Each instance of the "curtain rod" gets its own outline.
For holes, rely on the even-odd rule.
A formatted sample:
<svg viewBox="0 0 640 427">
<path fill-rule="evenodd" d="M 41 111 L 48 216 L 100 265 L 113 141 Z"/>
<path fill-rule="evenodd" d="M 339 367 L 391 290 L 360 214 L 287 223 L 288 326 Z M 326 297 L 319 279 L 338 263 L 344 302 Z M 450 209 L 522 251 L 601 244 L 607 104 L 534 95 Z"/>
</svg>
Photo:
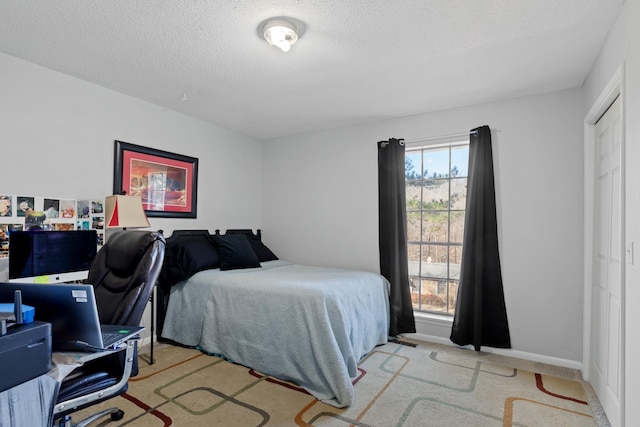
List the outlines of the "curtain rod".
<svg viewBox="0 0 640 427">
<path fill-rule="evenodd" d="M 470 130 L 472 131 L 445 135 L 435 136 L 416 139 L 410 140 L 406 140 L 403 138 L 399 138 L 400 145 L 408 145 L 426 142 L 436 140 L 447 139 L 460 138 L 477 134 L 477 130 Z M 388 141 L 381 141 L 382 147 L 386 147 L 388 145 Z M 490 128 L 491 133 L 500 131 L 496 129 Z"/>
<path fill-rule="evenodd" d="M 456 138 L 460 137 L 460 138 L 468 136 L 477 134 L 477 130 L 473 130 L 473 131 L 458 133 L 438 136 L 428 137 L 411 140 L 407 140 L 406 143 L 408 144 L 420 142 L 425 142 L 435 140 L 443 139 Z"/>
<path fill-rule="evenodd" d="M 423 142 L 427 142 L 429 141 L 443 139 L 460 138 L 477 134 L 477 130 L 472 130 L 468 132 L 463 132 L 445 135 L 435 136 L 416 139 L 410 140 L 406 140 L 405 143 L 408 144 Z M 491 132 L 499 132 L 499 130 L 491 128 Z"/>
</svg>

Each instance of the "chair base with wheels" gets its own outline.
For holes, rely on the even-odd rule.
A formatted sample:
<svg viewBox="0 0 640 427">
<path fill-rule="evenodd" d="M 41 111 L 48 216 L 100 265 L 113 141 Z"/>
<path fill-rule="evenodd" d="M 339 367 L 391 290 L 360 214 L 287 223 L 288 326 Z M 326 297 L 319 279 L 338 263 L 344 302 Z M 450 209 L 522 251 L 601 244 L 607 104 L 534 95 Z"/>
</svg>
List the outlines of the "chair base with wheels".
<svg viewBox="0 0 640 427">
<path fill-rule="evenodd" d="M 59 421 L 58 427 L 85 427 L 98 420 L 105 416 L 110 414 L 112 421 L 118 421 L 123 419 L 124 415 L 124 411 L 117 408 L 109 408 L 111 409 L 104 410 L 89 417 L 76 424 L 72 424 L 70 415 L 66 415 Z"/>
</svg>

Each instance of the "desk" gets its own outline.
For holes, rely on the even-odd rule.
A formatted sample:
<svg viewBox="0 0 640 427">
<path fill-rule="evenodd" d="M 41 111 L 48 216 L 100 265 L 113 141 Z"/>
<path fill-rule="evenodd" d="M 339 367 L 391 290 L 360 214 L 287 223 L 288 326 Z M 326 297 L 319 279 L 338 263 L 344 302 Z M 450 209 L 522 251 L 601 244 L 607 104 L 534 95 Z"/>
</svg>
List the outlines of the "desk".
<svg viewBox="0 0 640 427">
<path fill-rule="evenodd" d="M 52 356 L 52 369 L 45 374 L 0 393 L 0 427 L 14 427 L 53 426 L 54 414 L 62 412 L 68 408 L 78 406 L 91 401 L 87 395 L 65 402 L 56 404 L 57 395 L 62 380 L 75 369 L 92 360 L 126 350 L 128 359 L 133 357 L 136 338 L 122 344 L 117 350 L 91 353 L 81 352 L 55 352 Z M 107 389 L 118 388 L 125 382 L 127 382 L 131 371 L 131 364 L 128 364 L 128 371 L 125 367 L 125 377 L 117 384 Z M 108 393 L 103 389 L 101 393 Z"/>
</svg>

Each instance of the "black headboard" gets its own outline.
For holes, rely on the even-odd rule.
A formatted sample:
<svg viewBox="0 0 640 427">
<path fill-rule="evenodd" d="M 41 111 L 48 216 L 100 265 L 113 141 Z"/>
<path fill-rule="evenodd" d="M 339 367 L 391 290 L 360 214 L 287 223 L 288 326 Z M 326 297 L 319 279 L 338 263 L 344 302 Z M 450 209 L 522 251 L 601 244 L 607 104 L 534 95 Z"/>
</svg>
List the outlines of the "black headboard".
<svg viewBox="0 0 640 427">
<path fill-rule="evenodd" d="M 225 234 L 244 234 L 248 235 L 248 237 L 262 241 L 261 240 L 262 238 L 260 229 L 257 229 L 255 235 L 251 229 L 227 229 Z M 216 234 L 219 234 L 219 230 L 216 230 Z"/>
</svg>

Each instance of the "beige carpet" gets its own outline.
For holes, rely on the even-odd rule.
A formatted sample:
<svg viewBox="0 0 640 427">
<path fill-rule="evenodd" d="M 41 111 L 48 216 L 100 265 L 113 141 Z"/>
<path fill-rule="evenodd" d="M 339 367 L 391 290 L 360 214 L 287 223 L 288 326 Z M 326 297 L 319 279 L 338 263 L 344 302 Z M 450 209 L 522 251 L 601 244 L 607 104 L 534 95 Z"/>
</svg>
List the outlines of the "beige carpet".
<svg viewBox="0 0 640 427">
<path fill-rule="evenodd" d="M 320 402 L 296 386 L 192 349 L 163 345 L 155 351 L 156 364 L 150 366 L 142 359 L 140 374 L 131 380 L 128 394 L 103 403 L 97 408 L 118 406 L 125 411 L 124 420 L 112 423 L 108 418 L 100 425 L 161 426 L 297 426 L 475 426 L 598 426 L 590 400 L 578 373 L 574 371 L 557 376 L 554 369 L 525 370 L 517 366 L 523 362 L 436 344 L 421 343 L 415 347 L 393 342 L 376 348 L 360 363 L 360 375 L 355 381 L 356 403 L 348 408 L 338 409 Z M 78 421 L 90 411 L 86 410 L 74 415 L 74 421 Z"/>
</svg>

